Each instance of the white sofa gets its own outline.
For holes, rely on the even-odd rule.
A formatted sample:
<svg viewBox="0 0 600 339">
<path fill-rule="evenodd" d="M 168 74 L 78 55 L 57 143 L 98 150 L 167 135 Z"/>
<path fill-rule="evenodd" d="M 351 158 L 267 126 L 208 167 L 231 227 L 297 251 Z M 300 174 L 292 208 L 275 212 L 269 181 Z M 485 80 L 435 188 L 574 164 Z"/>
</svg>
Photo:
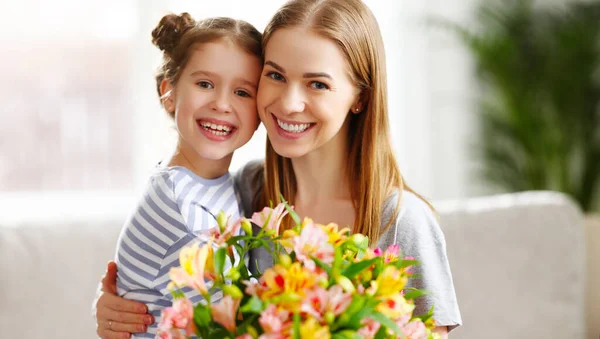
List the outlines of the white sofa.
<svg viewBox="0 0 600 339">
<path fill-rule="evenodd" d="M 446 237 L 448 251 L 464 325 L 451 334 L 452 338 L 472 339 L 477 338 L 558 338 L 581 339 L 598 337 L 599 313 L 589 314 L 599 310 L 598 286 L 586 286 L 586 271 L 588 282 L 599 284 L 598 238 L 589 242 L 596 247 L 586 254 L 583 216 L 573 202 L 560 194 L 549 192 L 527 192 L 522 193 L 449 201 L 434 202 Z M 97 284 L 107 261 L 112 258 L 121 225 L 133 203 L 131 197 L 89 194 L 73 196 L 65 195 L 32 199 L 26 196 L 0 196 L 0 338 L 45 338 L 78 339 L 95 337 L 95 323 L 91 316 L 90 308 Z M 600 224 L 589 228 L 600 238 Z M 590 330 L 586 336 L 586 325 Z"/>
</svg>

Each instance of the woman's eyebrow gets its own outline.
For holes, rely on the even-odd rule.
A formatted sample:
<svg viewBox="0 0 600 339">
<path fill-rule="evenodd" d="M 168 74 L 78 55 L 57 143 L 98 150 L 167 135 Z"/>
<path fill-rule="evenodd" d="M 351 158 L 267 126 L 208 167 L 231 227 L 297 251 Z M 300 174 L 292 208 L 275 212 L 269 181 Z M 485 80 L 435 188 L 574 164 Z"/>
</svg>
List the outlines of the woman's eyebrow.
<svg viewBox="0 0 600 339">
<path fill-rule="evenodd" d="M 265 65 L 269 65 L 274 68 L 278 71 L 285 74 L 285 72 L 284 68 L 279 65 L 278 64 L 270 60 L 265 62 Z"/>
<path fill-rule="evenodd" d="M 330 74 L 323 72 L 311 72 L 309 73 L 304 73 L 303 76 L 305 78 L 317 78 L 322 77 L 327 78 L 333 80 L 333 78 Z"/>
</svg>

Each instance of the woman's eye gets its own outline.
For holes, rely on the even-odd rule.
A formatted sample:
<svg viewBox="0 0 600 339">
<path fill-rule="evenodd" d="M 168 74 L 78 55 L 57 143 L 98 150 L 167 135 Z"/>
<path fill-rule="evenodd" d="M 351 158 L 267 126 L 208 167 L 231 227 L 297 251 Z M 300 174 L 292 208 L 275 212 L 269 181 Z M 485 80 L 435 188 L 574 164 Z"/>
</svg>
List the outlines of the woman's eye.
<svg viewBox="0 0 600 339">
<path fill-rule="evenodd" d="M 201 81 L 197 83 L 200 88 L 207 89 L 211 89 L 215 87 L 210 83 L 211 82 L 206 81 Z"/>
<path fill-rule="evenodd" d="M 250 98 L 252 96 L 249 93 L 243 90 L 236 90 L 234 93 L 239 96 L 242 97 Z"/>
<path fill-rule="evenodd" d="M 267 76 L 276 81 L 283 81 L 284 79 L 284 78 L 280 73 L 274 72 L 270 72 L 266 74 L 268 75 Z"/>
<path fill-rule="evenodd" d="M 316 81 L 314 81 L 310 83 L 310 87 L 314 89 L 320 90 L 324 90 L 329 89 L 329 86 L 322 82 Z"/>
</svg>

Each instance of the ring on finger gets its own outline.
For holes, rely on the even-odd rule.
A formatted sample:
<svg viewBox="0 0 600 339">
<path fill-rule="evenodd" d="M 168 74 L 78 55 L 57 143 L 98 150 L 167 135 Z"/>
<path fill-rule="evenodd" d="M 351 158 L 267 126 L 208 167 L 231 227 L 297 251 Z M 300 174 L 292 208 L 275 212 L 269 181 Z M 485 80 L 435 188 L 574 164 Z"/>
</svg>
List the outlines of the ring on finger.
<svg viewBox="0 0 600 339">
<path fill-rule="evenodd" d="M 112 327 L 113 321 L 108 321 L 108 329 L 112 331 Z"/>
</svg>

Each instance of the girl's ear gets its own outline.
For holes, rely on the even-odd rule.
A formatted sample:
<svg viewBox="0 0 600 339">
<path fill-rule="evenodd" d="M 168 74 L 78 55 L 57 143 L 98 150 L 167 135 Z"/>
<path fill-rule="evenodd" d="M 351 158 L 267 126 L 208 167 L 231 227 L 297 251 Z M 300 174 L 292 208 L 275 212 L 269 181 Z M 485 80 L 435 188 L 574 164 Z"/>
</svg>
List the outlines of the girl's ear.
<svg viewBox="0 0 600 339">
<path fill-rule="evenodd" d="M 164 79 L 161 82 L 160 86 L 160 90 L 161 96 L 160 98 L 163 106 L 168 113 L 174 113 L 175 108 L 173 91 L 173 86 L 168 80 Z"/>
</svg>

